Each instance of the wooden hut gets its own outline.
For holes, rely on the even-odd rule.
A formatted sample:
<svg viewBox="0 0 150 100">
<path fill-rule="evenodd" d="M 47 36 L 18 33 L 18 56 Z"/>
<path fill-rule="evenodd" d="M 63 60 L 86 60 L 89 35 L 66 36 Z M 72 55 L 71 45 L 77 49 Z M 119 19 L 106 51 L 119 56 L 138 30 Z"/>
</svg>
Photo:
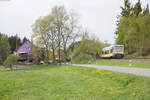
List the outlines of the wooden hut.
<svg viewBox="0 0 150 100">
<path fill-rule="evenodd" d="M 23 45 L 21 45 L 17 51 L 17 59 L 20 61 L 29 61 L 30 57 L 30 52 L 32 45 L 30 41 L 26 41 Z"/>
</svg>

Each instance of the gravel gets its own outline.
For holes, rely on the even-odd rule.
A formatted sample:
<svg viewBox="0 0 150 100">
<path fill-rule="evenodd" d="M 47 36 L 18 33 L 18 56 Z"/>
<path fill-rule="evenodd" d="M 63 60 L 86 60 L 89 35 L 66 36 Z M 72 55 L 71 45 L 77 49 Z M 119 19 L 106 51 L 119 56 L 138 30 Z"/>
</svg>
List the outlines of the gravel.
<svg viewBox="0 0 150 100">
<path fill-rule="evenodd" d="M 76 66 L 87 67 L 98 68 L 111 71 L 120 72 L 132 74 L 142 76 L 150 77 L 150 69 L 142 68 L 134 68 L 124 67 L 112 66 L 108 66 L 96 65 L 82 64 L 73 64 L 71 65 Z"/>
</svg>

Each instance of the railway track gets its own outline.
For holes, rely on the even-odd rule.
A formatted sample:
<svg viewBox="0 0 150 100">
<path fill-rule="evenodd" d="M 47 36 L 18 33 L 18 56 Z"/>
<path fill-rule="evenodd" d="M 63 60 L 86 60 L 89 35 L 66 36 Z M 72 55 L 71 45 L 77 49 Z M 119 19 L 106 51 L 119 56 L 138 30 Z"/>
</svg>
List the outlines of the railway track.
<svg viewBox="0 0 150 100">
<path fill-rule="evenodd" d="M 124 61 L 150 61 L 150 58 L 124 58 L 122 59 L 102 59 L 105 60 L 111 60 Z"/>
</svg>

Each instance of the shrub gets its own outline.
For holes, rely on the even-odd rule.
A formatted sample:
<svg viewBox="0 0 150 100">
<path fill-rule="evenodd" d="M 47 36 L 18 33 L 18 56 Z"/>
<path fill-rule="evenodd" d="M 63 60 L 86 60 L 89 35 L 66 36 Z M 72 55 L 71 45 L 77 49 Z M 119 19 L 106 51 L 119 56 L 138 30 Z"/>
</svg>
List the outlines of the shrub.
<svg viewBox="0 0 150 100">
<path fill-rule="evenodd" d="M 30 53 L 30 54 L 32 58 L 32 59 L 29 60 L 32 61 L 36 64 L 40 64 L 40 61 L 42 61 L 46 62 L 47 58 L 46 60 L 47 56 L 46 58 L 46 53 L 45 49 L 44 49 L 37 47 L 32 47 Z"/>
<path fill-rule="evenodd" d="M 92 60 L 93 62 L 94 60 L 94 59 L 91 55 L 85 54 L 82 54 L 78 55 L 78 56 L 73 58 L 73 62 L 78 63 L 85 63 Z"/>
<path fill-rule="evenodd" d="M 13 69 L 13 65 L 16 64 L 17 60 L 16 55 L 12 54 L 8 56 L 4 63 L 4 65 L 6 68 L 10 68 L 12 70 Z"/>
<path fill-rule="evenodd" d="M 97 56 L 100 56 L 102 50 L 103 44 L 97 40 L 92 39 L 88 39 L 86 40 L 82 40 L 79 45 L 80 46 L 75 47 L 75 48 L 71 56 L 73 62 L 82 62 L 80 61 L 85 62 L 96 60 Z"/>
</svg>

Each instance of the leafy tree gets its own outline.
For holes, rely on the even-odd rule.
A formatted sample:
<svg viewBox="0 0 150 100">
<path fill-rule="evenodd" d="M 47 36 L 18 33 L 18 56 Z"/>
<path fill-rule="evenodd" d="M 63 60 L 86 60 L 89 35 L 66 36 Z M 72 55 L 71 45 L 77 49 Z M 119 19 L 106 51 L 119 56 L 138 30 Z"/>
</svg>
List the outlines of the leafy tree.
<svg viewBox="0 0 150 100">
<path fill-rule="evenodd" d="M 125 46 L 125 50 L 126 54 L 133 54 L 137 53 L 136 54 L 141 56 L 146 55 L 148 55 L 150 50 L 149 46 L 150 41 L 149 40 L 150 36 L 149 32 L 150 34 L 150 15 L 148 14 L 144 14 L 140 13 L 142 12 L 140 8 L 141 8 L 140 0 L 136 3 L 134 11 L 134 14 L 131 16 L 127 16 L 129 17 L 123 16 L 121 17 L 117 28 L 116 35 L 117 35 L 116 42 L 118 44 L 123 44 Z M 147 7 L 147 11 L 148 13 L 148 9 Z"/>
<path fill-rule="evenodd" d="M 12 54 L 8 56 L 4 63 L 4 66 L 11 69 L 12 70 L 13 69 L 13 65 L 16 64 L 17 60 L 16 55 Z"/>
<path fill-rule="evenodd" d="M 2 34 L 0 34 L 0 64 L 2 64 L 5 60 L 9 54 L 10 52 L 10 46 L 8 41 L 8 37 L 6 35 Z"/>
</svg>

